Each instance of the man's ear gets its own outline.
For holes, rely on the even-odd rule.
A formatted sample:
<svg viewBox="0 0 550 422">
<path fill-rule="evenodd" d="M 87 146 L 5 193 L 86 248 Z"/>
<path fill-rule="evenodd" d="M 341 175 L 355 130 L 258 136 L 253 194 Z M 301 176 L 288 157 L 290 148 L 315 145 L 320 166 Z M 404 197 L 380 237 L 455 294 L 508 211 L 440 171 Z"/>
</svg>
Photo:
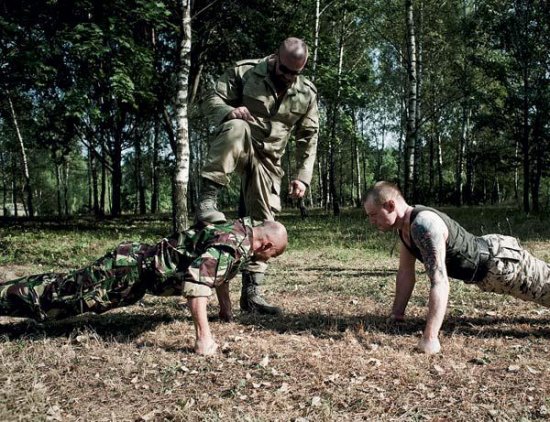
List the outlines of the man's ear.
<svg viewBox="0 0 550 422">
<path fill-rule="evenodd" d="M 267 242 L 263 243 L 260 250 L 265 251 L 271 249 L 273 247 L 273 243 L 269 241 L 265 241 Z"/>
<path fill-rule="evenodd" d="M 393 199 L 389 199 L 391 200 L 387 200 L 383 205 L 383 208 L 389 213 L 393 212 L 395 209 L 395 202 Z"/>
</svg>

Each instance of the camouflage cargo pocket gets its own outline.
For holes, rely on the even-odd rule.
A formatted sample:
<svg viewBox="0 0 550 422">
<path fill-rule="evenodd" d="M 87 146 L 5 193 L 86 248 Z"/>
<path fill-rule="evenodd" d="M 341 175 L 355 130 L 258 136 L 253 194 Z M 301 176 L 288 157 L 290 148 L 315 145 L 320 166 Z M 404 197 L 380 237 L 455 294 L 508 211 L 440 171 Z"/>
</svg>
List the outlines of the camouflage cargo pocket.
<svg viewBox="0 0 550 422">
<path fill-rule="evenodd" d="M 503 281 L 507 281 L 510 279 L 515 277 L 519 269 L 519 265 L 522 258 L 522 250 L 516 238 L 505 236 L 500 236 L 499 243 L 499 248 L 494 257 L 496 266 L 496 274 L 499 274 Z M 491 268 L 489 271 L 494 272 Z"/>
</svg>

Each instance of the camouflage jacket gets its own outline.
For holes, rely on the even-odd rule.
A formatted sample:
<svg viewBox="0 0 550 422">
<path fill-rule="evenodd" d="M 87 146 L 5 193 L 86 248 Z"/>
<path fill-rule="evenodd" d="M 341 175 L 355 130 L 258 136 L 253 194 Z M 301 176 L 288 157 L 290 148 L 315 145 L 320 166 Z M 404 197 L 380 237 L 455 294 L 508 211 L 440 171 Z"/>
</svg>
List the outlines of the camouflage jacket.
<svg viewBox="0 0 550 422">
<path fill-rule="evenodd" d="M 216 125 L 220 125 L 232 110 L 240 106 L 246 106 L 254 118 L 249 123 L 253 141 L 262 154 L 279 164 L 292 130 L 295 129 L 296 145 L 296 173 L 292 176 L 310 185 L 316 153 L 319 124 L 319 115 L 317 103 L 317 91 L 313 83 L 300 74 L 284 95 L 278 97 L 273 83 L 270 78 L 272 67 L 272 56 L 261 59 L 244 60 L 237 62 L 235 66 L 224 73 L 217 82 L 214 89 L 205 100 L 203 104 L 203 112 Z"/>
<path fill-rule="evenodd" d="M 250 259 L 250 251 L 252 239 L 252 226 L 251 219 L 247 217 L 229 223 L 194 227 L 166 238 L 150 248 L 143 255 L 143 267 L 145 274 L 149 274 L 153 277 L 146 277 L 151 284 L 147 289 L 153 293 L 167 295 L 166 287 L 171 284 L 170 279 L 178 279 L 172 281 L 198 283 L 212 287 L 216 287 L 234 277 L 238 272 Z"/>
</svg>

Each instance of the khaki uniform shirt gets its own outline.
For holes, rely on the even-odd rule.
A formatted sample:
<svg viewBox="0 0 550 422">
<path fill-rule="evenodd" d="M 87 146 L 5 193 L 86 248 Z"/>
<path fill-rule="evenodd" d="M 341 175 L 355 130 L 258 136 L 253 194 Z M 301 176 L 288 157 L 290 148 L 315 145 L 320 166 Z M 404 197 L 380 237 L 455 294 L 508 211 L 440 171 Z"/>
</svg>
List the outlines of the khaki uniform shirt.
<svg viewBox="0 0 550 422">
<path fill-rule="evenodd" d="M 203 106 L 205 114 L 218 126 L 232 110 L 243 105 L 247 107 L 254 119 L 250 123 L 252 141 L 256 150 L 279 166 L 287 143 L 293 129 L 295 130 L 296 144 L 296 172 L 292 180 L 297 179 L 307 184 L 311 182 L 318 138 L 319 116 L 317 104 L 317 92 L 314 84 L 301 75 L 282 96 L 277 97 L 275 87 L 269 75 L 273 65 L 268 57 L 263 59 L 245 60 L 238 62 L 235 67 L 225 72 L 217 82 L 214 90 L 206 99 Z"/>
</svg>

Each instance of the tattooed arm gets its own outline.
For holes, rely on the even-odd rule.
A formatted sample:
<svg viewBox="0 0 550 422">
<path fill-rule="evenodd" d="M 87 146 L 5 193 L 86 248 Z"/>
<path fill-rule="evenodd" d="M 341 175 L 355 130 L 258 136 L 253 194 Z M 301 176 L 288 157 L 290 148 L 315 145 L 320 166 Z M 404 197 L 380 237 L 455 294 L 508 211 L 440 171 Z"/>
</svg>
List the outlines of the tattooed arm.
<svg viewBox="0 0 550 422">
<path fill-rule="evenodd" d="M 404 319 L 405 310 L 411 296 L 416 281 L 415 276 L 415 269 L 414 267 L 416 259 L 406 247 L 403 243 L 400 244 L 399 267 L 396 280 L 396 287 L 394 300 L 390 317 L 390 321 L 399 321 Z"/>
<path fill-rule="evenodd" d="M 446 242 L 448 235 L 448 230 L 442 219 L 434 213 L 429 211 L 425 211 L 418 214 L 410 229 L 411 236 L 421 252 L 428 277 L 430 281 L 430 289 L 426 327 L 417 347 L 421 351 L 429 354 L 438 353 L 440 349 L 438 334 L 444 319 L 448 302 L 449 286 L 447 271 L 445 266 Z"/>
</svg>

